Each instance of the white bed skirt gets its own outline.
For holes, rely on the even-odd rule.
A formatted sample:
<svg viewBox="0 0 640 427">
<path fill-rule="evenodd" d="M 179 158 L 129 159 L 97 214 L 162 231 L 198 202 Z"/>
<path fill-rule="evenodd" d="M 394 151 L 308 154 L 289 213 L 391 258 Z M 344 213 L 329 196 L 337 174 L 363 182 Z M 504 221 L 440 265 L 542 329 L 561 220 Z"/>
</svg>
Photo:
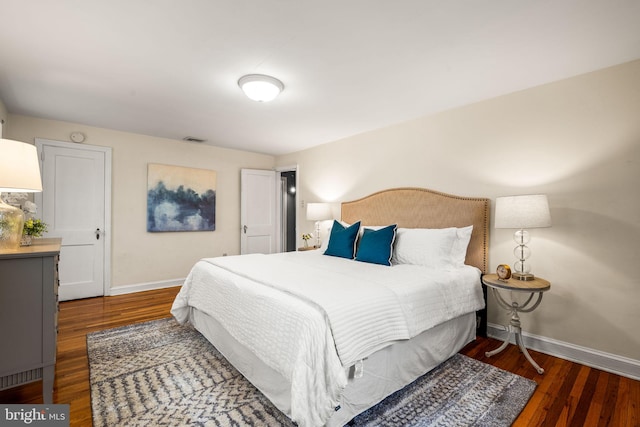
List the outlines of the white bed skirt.
<svg viewBox="0 0 640 427">
<path fill-rule="evenodd" d="M 353 367 L 350 368 L 349 383 L 343 392 L 340 407 L 328 421 L 326 427 L 342 426 L 355 416 L 378 403 L 394 392 L 402 388 L 455 354 L 467 344 L 476 338 L 476 313 L 473 312 L 448 321 L 422 333 L 413 339 L 406 341 L 399 341 L 373 354 L 364 360 L 362 377 L 353 379 Z M 196 329 L 201 333 L 224 355 L 226 359 L 269 399 L 283 413 L 290 415 L 291 404 L 290 383 L 281 375 L 262 362 L 251 352 L 233 338 L 215 319 L 200 311 L 190 307 L 189 319 Z"/>
</svg>

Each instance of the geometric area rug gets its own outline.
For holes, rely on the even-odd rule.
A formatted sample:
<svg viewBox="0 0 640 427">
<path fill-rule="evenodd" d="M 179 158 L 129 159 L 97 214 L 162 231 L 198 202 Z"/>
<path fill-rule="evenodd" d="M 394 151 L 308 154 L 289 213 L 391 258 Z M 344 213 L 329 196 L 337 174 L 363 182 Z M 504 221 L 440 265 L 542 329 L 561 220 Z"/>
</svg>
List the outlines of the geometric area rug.
<svg viewBox="0 0 640 427">
<path fill-rule="evenodd" d="M 94 427 L 111 426 L 284 426 L 291 427 L 296 425 L 277 409 L 248 381 L 198 332 L 189 325 L 182 326 L 170 318 L 91 333 L 87 335 L 93 421 Z M 457 353 L 435 369 L 355 418 L 348 424 L 355 427 L 392 426 L 509 426 L 523 409 L 536 387 L 535 382 Z"/>
</svg>

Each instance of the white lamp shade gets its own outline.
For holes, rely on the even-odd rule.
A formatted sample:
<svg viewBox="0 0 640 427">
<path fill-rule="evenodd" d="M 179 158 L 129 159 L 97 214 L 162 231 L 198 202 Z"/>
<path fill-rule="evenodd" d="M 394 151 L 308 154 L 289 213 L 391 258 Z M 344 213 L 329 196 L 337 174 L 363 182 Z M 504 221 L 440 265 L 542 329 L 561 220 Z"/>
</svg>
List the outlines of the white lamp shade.
<svg viewBox="0 0 640 427">
<path fill-rule="evenodd" d="M 42 184 L 36 146 L 30 144 L 6 139 L 0 139 L 0 192 L 42 192 Z"/>
<path fill-rule="evenodd" d="M 250 75 L 245 75 L 239 79 L 238 84 L 246 95 L 246 96 L 255 101 L 262 102 L 268 102 L 274 100 L 284 88 L 283 83 L 274 77 L 257 74 Z"/>
<path fill-rule="evenodd" d="M 551 219 L 547 197 L 546 195 L 522 195 L 518 196 L 496 197 L 495 218 L 495 228 L 506 228 L 517 229 L 536 228 L 551 227 Z"/>
<path fill-rule="evenodd" d="M 307 206 L 306 216 L 307 220 L 320 221 L 327 220 L 332 218 L 332 213 L 330 204 L 326 203 L 308 203 Z"/>
</svg>

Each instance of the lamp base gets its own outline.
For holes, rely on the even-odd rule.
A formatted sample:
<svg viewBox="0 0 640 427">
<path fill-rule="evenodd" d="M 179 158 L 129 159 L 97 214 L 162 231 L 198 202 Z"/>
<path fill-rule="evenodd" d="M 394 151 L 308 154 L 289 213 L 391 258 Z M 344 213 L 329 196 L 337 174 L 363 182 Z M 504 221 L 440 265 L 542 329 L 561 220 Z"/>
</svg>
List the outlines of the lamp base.
<svg viewBox="0 0 640 427">
<path fill-rule="evenodd" d="M 315 247 L 318 248 L 320 247 L 320 221 L 316 221 L 315 224 L 316 239 L 316 243 Z"/>
<path fill-rule="evenodd" d="M 535 277 L 533 274 L 529 273 L 521 273 L 515 272 L 512 274 L 512 278 L 523 281 L 531 281 L 535 279 Z"/>
<path fill-rule="evenodd" d="M 24 222 L 24 215 L 21 209 L 15 207 L 7 204 L 0 198 L 0 249 L 16 249 L 20 247 Z"/>
</svg>

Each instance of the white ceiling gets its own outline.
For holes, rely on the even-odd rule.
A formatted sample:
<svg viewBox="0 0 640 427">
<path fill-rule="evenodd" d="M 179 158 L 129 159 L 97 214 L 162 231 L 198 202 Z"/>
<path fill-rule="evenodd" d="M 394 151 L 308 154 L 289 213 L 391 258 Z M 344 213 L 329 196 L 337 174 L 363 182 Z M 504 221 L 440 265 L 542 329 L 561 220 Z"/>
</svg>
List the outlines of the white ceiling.
<svg viewBox="0 0 640 427">
<path fill-rule="evenodd" d="M 397 0 L 254 0 L 3 0 L 0 9 L 0 96 L 9 112 L 176 139 L 194 135 L 212 145 L 277 155 L 296 151 L 388 125 L 640 58 L 640 1 L 636 0 Z M 252 73 L 270 74 L 285 84 L 285 91 L 272 103 L 257 103 L 246 98 L 237 85 L 239 77 Z"/>
</svg>

